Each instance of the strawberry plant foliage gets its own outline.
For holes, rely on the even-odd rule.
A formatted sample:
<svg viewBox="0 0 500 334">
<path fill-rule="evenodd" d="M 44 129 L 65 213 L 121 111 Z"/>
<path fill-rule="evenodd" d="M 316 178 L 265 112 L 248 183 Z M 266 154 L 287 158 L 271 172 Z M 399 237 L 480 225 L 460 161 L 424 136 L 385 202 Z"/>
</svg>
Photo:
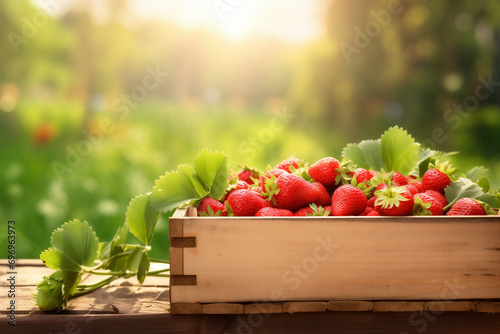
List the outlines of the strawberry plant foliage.
<svg viewBox="0 0 500 334">
<path fill-rule="evenodd" d="M 61 269 L 65 271 L 80 271 L 82 266 L 90 266 L 96 260 L 98 245 L 98 239 L 94 231 L 87 222 L 81 222 L 76 219 L 66 223 L 52 233 L 51 240 L 52 247 L 42 253 L 41 258 L 49 268 L 56 270 Z"/>
<path fill-rule="evenodd" d="M 415 144 L 414 138 L 404 130 L 396 126 L 389 129 L 381 136 L 381 153 L 384 161 L 385 169 L 391 171 L 395 171 L 405 175 L 409 174 L 414 168 L 418 161 L 418 156 L 419 146 Z"/>
<path fill-rule="evenodd" d="M 371 168 L 377 170 L 384 168 L 384 161 L 382 157 L 380 140 L 364 140 L 357 144 L 349 144 L 343 149 L 342 153 L 342 157 L 350 160 L 360 168 L 370 169 Z"/>
<path fill-rule="evenodd" d="M 482 188 L 477 184 L 466 178 L 460 176 L 460 178 L 445 188 L 445 196 L 449 203 L 444 209 L 445 211 L 450 208 L 459 200 L 463 198 L 470 198 L 475 199 L 480 197 L 484 194 Z"/>
<path fill-rule="evenodd" d="M 178 170 L 166 174 L 157 180 L 151 196 L 151 202 L 155 210 L 164 213 L 174 209 L 184 204 L 190 204 L 201 201 L 204 197 L 211 197 L 216 199 L 220 199 L 224 196 L 226 188 L 229 186 L 229 176 L 228 157 L 221 152 L 211 152 L 205 149 L 196 156 L 194 169 L 191 165 L 179 165 Z"/>
<path fill-rule="evenodd" d="M 343 150 L 342 154 L 343 158 L 352 160 L 353 163 L 362 168 L 380 170 L 383 168 L 390 171 L 395 171 L 407 175 L 415 169 L 419 160 L 419 146 L 411 135 L 405 130 L 396 126 L 390 128 L 383 134 L 379 140 L 366 140 L 362 141 L 358 144 L 348 144 Z"/>
<path fill-rule="evenodd" d="M 159 218 L 159 212 L 155 211 L 151 204 L 149 194 L 144 195 L 140 195 L 134 198 L 130 203 L 127 209 L 126 217 L 126 221 L 131 233 L 135 235 L 140 241 L 146 245 L 150 245 L 156 224 Z"/>
</svg>

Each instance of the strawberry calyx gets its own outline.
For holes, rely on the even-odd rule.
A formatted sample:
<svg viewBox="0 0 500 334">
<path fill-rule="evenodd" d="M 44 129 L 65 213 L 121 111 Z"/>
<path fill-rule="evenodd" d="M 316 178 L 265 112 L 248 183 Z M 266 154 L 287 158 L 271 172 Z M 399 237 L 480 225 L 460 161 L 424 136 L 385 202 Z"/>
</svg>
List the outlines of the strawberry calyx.
<svg viewBox="0 0 500 334">
<path fill-rule="evenodd" d="M 311 208 L 312 212 L 313 213 L 307 213 L 306 216 L 329 216 L 329 215 L 331 211 L 330 209 L 326 210 L 322 206 L 318 206 L 314 203 L 312 203 L 308 206 Z"/>
<path fill-rule="evenodd" d="M 370 187 L 376 188 L 379 184 L 383 183 L 389 185 L 387 186 L 391 186 L 395 183 L 391 180 L 394 176 L 394 170 L 389 173 L 388 173 L 382 168 L 380 172 L 377 171 L 377 175 L 370 179 L 367 183 Z"/>
<path fill-rule="evenodd" d="M 415 196 L 414 198 L 414 202 L 413 215 L 419 216 L 423 216 L 432 215 L 432 212 L 429 210 L 433 203 L 429 202 L 424 202 L 419 196 Z"/>
<path fill-rule="evenodd" d="M 309 167 L 308 167 L 306 162 L 303 161 L 301 162 L 302 166 L 298 168 L 295 168 L 293 165 L 289 167 L 290 173 L 303 178 L 304 179 L 309 182 L 314 182 L 313 178 L 309 175 L 308 170 Z"/>
<path fill-rule="evenodd" d="M 497 214 L 495 210 L 488 204 L 482 201 L 475 199 L 473 199 L 475 202 L 482 206 L 485 211 L 487 215 L 495 215 Z"/>
<path fill-rule="evenodd" d="M 374 188 L 373 186 L 370 186 L 365 182 L 358 183 L 356 175 L 353 175 L 350 184 L 353 186 L 358 188 L 368 197 L 370 197 Z"/>
<path fill-rule="evenodd" d="M 388 187 L 384 189 L 376 191 L 374 194 L 377 198 L 375 202 L 375 206 L 379 206 L 385 209 L 389 209 L 395 206 L 399 207 L 400 203 L 404 201 L 408 201 L 409 199 L 403 196 L 403 193 L 407 191 L 404 186 L 399 186 L 397 187 Z"/>
<path fill-rule="evenodd" d="M 343 159 L 340 163 L 340 168 L 336 168 L 335 171 L 338 173 L 335 179 L 335 183 L 338 185 L 345 184 L 350 184 L 350 183 L 352 179 L 355 174 L 356 166 L 350 159 Z"/>
<path fill-rule="evenodd" d="M 211 206 L 208 206 L 207 208 L 207 212 L 203 211 L 200 211 L 199 214 L 201 216 L 221 216 L 222 214 L 222 210 L 218 210 L 217 212 L 214 212 Z"/>
<path fill-rule="evenodd" d="M 430 162 L 428 168 L 429 169 L 436 169 L 445 174 L 449 177 L 452 182 L 456 181 L 458 179 L 454 175 L 458 169 L 453 166 L 448 159 L 447 161 L 446 161 L 442 163 L 438 160 L 437 159 L 434 163 Z"/>
<path fill-rule="evenodd" d="M 261 193 L 261 196 L 265 198 L 268 201 L 273 203 L 273 205 L 276 205 L 276 202 L 275 197 L 280 191 L 276 182 L 277 178 L 276 176 L 272 174 L 268 176 L 270 177 L 265 179 L 264 184 L 264 189 Z"/>
<path fill-rule="evenodd" d="M 224 203 L 224 204 L 226 207 L 227 216 L 233 217 L 234 215 L 234 214 L 233 210 L 231 206 L 228 202 L 227 199 Z"/>
</svg>

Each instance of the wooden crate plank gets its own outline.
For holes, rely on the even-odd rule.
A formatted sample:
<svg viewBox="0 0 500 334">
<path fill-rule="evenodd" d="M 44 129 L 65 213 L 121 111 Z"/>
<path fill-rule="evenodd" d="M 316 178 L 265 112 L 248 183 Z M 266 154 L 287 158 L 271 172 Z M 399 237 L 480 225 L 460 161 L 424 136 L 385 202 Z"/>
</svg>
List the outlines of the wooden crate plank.
<svg viewBox="0 0 500 334">
<path fill-rule="evenodd" d="M 477 302 L 475 306 L 475 310 L 476 312 L 487 313 L 500 313 L 500 302 L 485 302 L 479 301 L 481 302 Z"/>
<path fill-rule="evenodd" d="M 196 275 L 171 275 L 170 279 L 170 283 L 171 287 L 174 286 L 187 286 L 196 285 L 197 283 L 197 279 Z"/>
<path fill-rule="evenodd" d="M 373 305 L 374 305 L 373 301 L 329 301 L 327 305 L 327 309 L 330 311 L 373 311 Z"/>
<path fill-rule="evenodd" d="M 202 307 L 202 314 L 243 314 L 244 305 L 243 304 L 235 303 L 215 303 L 211 304 L 203 304 Z"/>
<path fill-rule="evenodd" d="M 252 303 L 248 304 L 244 304 L 244 313 L 247 314 L 259 314 L 282 313 L 283 311 L 283 304 L 281 303 Z"/>
<path fill-rule="evenodd" d="M 421 311 L 425 309 L 425 302 L 415 301 L 381 301 L 379 302 L 374 302 L 373 309 L 374 312 L 410 312 Z"/>
<path fill-rule="evenodd" d="M 366 219 L 362 217 L 285 219 L 277 218 L 226 218 L 222 219 L 196 218 L 184 219 L 183 233 L 185 237 L 196 237 L 197 248 L 184 248 L 184 274 L 197 276 L 197 286 L 178 286 L 171 290 L 173 302 L 230 302 L 304 300 L 440 300 L 500 298 L 500 258 L 496 249 L 500 248 L 500 219 L 496 217 L 453 218 L 449 217 L 384 217 L 380 220 Z"/>
<path fill-rule="evenodd" d="M 283 312 L 286 313 L 292 313 L 309 312 L 325 312 L 327 309 L 327 302 L 316 302 L 312 301 L 314 302 L 287 302 L 283 303 Z"/>
<path fill-rule="evenodd" d="M 170 238 L 177 237 L 183 237 L 183 220 L 171 217 L 169 220 L 169 236 Z"/>
<path fill-rule="evenodd" d="M 447 312 L 460 312 L 475 311 L 475 301 L 430 301 L 425 303 L 425 309 L 430 311 Z"/>
<path fill-rule="evenodd" d="M 175 314 L 201 314 L 202 312 L 202 305 L 199 303 L 173 303 L 175 304 L 171 304 L 170 313 Z"/>
<path fill-rule="evenodd" d="M 192 237 L 171 237 L 170 239 L 170 243 L 171 247 L 178 248 L 192 247 L 196 247 L 196 238 Z"/>
<path fill-rule="evenodd" d="M 171 247 L 170 250 L 170 274 L 173 275 L 183 275 L 184 273 L 183 265 L 184 259 L 183 255 L 184 253 L 184 248 L 175 248 Z"/>
</svg>

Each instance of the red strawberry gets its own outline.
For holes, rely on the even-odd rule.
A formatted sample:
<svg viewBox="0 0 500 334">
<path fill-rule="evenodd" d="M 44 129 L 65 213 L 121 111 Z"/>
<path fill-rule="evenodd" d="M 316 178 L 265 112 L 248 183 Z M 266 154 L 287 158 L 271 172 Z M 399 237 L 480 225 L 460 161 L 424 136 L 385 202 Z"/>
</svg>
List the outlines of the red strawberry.
<svg viewBox="0 0 500 334">
<path fill-rule="evenodd" d="M 414 195 L 414 204 L 413 215 L 443 215 L 443 206 L 439 200 L 425 193 L 418 193 Z"/>
<path fill-rule="evenodd" d="M 236 185 L 236 189 L 249 189 L 249 184 L 247 182 L 238 180 Z"/>
<path fill-rule="evenodd" d="M 444 194 L 444 190 L 451 182 L 449 176 L 437 169 L 428 169 L 424 174 L 422 178 L 422 185 L 425 190 L 433 190 Z"/>
<path fill-rule="evenodd" d="M 398 187 L 389 187 L 382 190 L 376 191 L 375 194 L 378 198 L 375 202 L 375 209 L 383 216 L 399 216 L 412 215 L 414 204 L 414 200 L 413 195 L 403 186 Z"/>
<path fill-rule="evenodd" d="M 260 196 L 254 192 L 250 190 L 246 189 L 234 190 L 230 195 L 229 195 L 226 206 L 229 214 L 236 216 L 254 216 L 256 212 L 262 208 L 270 206 L 268 202 Z"/>
<path fill-rule="evenodd" d="M 261 209 L 254 215 L 257 216 L 294 216 L 293 212 L 285 209 L 273 208 L 269 207 L 265 207 Z"/>
<path fill-rule="evenodd" d="M 294 216 L 327 216 L 331 215 L 331 207 L 327 206 L 323 208 L 322 206 L 318 206 L 315 204 L 310 204 L 310 205 L 301 209 L 297 210 L 294 214 Z"/>
<path fill-rule="evenodd" d="M 361 216 L 366 216 L 370 213 L 374 211 L 377 211 L 372 207 L 367 206 L 364 211 L 360 214 L 358 215 Z"/>
<path fill-rule="evenodd" d="M 274 167 L 274 169 L 282 169 L 290 173 L 291 173 L 290 167 L 292 166 L 296 169 L 298 169 L 302 164 L 300 159 L 294 157 L 290 157 L 290 158 L 284 160 Z"/>
<path fill-rule="evenodd" d="M 319 182 L 313 182 L 312 185 L 316 187 L 319 191 L 320 192 L 320 196 L 318 198 L 314 203 L 319 206 L 323 206 L 323 207 L 327 206 L 331 204 L 331 198 L 326 188 Z"/>
<path fill-rule="evenodd" d="M 262 191 L 265 191 L 265 183 L 266 179 L 277 179 L 282 173 L 288 173 L 283 169 L 277 169 L 275 168 L 265 173 L 265 175 L 260 178 L 260 184 Z"/>
<path fill-rule="evenodd" d="M 379 212 L 375 210 L 367 214 L 367 216 L 380 216 Z"/>
<path fill-rule="evenodd" d="M 361 183 L 366 182 L 372 179 L 373 177 L 377 176 L 377 172 L 373 170 L 368 170 L 363 168 L 359 168 L 355 170 L 355 172 L 356 180 L 358 184 Z"/>
<path fill-rule="evenodd" d="M 243 166 L 243 169 L 238 172 L 237 175 L 238 179 L 245 182 L 250 185 L 254 184 L 254 180 L 258 180 L 261 176 L 261 172 L 257 169 L 246 166 Z"/>
<path fill-rule="evenodd" d="M 227 216 L 226 207 L 226 206 L 213 198 L 208 197 L 202 200 L 198 206 L 197 211 L 198 212 L 198 216 Z"/>
<path fill-rule="evenodd" d="M 340 164 L 338 160 L 334 158 L 330 157 L 326 157 L 319 160 L 309 167 L 308 172 L 312 179 L 319 182 L 325 186 L 331 186 L 336 184 L 336 178 L 340 170 Z"/>
<path fill-rule="evenodd" d="M 444 195 L 436 191 L 432 190 L 428 190 L 424 192 L 425 194 L 429 195 L 439 201 L 443 207 L 443 208 L 445 207 L 449 204 L 448 201 Z"/>
<path fill-rule="evenodd" d="M 390 179 L 394 182 L 394 186 L 402 186 L 408 184 L 408 180 L 407 177 L 406 177 L 400 173 L 396 172 L 394 172 L 394 174 L 392 178 Z"/>
<path fill-rule="evenodd" d="M 373 196 L 368 200 L 367 205 L 369 207 L 370 207 L 374 208 L 374 204 L 377 198 L 377 196 Z"/>
<path fill-rule="evenodd" d="M 242 189 L 249 189 L 249 184 L 244 181 L 237 180 L 236 183 L 231 183 L 235 180 L 231 180 L 230 182 L 230 186 L 226 189 L 226 194 L 223 200 L 224 201 L 226 201 L 231 193 L 235 190 Z"/>
<path fill-rule="evenodd" d="M 330 206 L 325 206 L 324 208 L 324 212 L 329 214 L 327 215 L 329 216 L 333 216 L 332 209 L 332 207 Z"/>
<path fill-rule="evenodd" d="M 295 211 L 317 200 L 321 194 L 317 187 L 298 176 L 288 173 L 282 173 L 275 181 L 268 179 L 265 183 L 265 190 L 263 194 L 268 200 L 273 202 L 279 208 Z"/>
<path fill-rule="evenodd" d="M 357 215 L 363 212 L 367 205 L 367 200 L 366 196 L 363 191 L 358 188 L 348 184 L 341 186 L 335 190 L 332 196 L 332 212 L 334 216 L 350 216 Z"/>
<path fill-rule="evenodd" d="M 462 198 L 455 203 L 447 213 L 448 216 L 461 215 L 485 215 L 488 213 L 485 209 L 481 204 L 481 202 L 473 199 L 467 198 Z"/>
<path fill-rule="evenodd" d="M 414 195 L 419 192 L 418 188 L 415 186 L 411 184 L 407 184 L 406 186 L 405 184 L 406 189 L 410 191 L 410 194 L 411 192 L 413 196 Z"/>
<path fill-rule="evenodd" d="M 421 181 L 412 181 L 408 183 L 416 187 L 417 188 L 419 193 L 422 192 L 424 192 L 423 186 Z"/>
<path fill-rule="evenodd" d="M 413 175 L 408 175 L 407 177 L 408 183 L 409 183 L 413 182 L 417 180 L 417 177 Z"/>
</svg>

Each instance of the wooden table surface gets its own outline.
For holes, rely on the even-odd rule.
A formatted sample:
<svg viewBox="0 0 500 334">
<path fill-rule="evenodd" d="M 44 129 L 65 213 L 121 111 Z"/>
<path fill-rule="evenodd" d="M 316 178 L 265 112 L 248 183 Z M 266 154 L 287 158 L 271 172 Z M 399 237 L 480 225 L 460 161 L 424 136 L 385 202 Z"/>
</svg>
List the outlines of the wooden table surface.
<svg viewBox="0 0 500 334">
<path fill-rule="evenodd" d="M 500 313 L 476 312 L 436 312 L 428 311 L 402 312 L 358 312 L 334 311 L 301 313 L 218 315 L 210 314 L 178 315 L 170 314 L 169 291 L 169 282 L 167 278 L 147 277 L 142 287 L 138 287 L 135 279 L 117 280 L 111 285 L 69 302 L 67 309 L 61 313 L 53 314 L 39 311 L 33 304 L 32 297 L 36 284 L 45 275 L 49 275 L 52 271 L 44 266 L 39 260 L 18 260 L 16 264 L 16 285 L 15 289 L 16 323 L 15 327 L 8 324 L 9 302 L 14 299 L 8 297 L 10 286 L 8 279 L 10 275 L 6 260 L 0 260 L 0 311 L 2 318 L 0 325 L 0 333 L 67 333 L 71 334 L 94 333 L 257 333 L 392 333 L 400 334 L 413 333 L 451 333 L 455 334 L 486 333 L 500 333 Z M 104 277 L 85 277 L 87 284 Z"/>
</svg>

